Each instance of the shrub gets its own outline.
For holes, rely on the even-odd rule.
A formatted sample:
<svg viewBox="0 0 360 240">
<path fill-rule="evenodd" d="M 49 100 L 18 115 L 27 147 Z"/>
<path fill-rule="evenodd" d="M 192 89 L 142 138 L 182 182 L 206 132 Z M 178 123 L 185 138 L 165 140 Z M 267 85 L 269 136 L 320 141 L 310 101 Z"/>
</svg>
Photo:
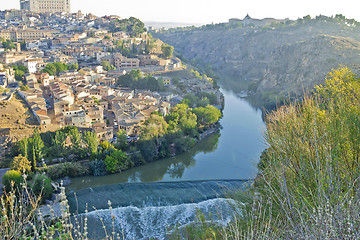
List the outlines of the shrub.
<svg viewBox="0 0 360 240">
<path fill-rule="evenodd" d="M 19 156 L 15 157 L 11 163 L 11 168 L 12 170 L 16 170 L 23 173 L 25 172 L 26 173 L 30 171 L 31 169 L 31 164 L 29 160 L 24 156 L 23 156 L 20 154 Z"/>
<path fill-rule="evenodd" d="M 89 168 L 86 167 L 79 163 L 67 162 L 65 163 L 59 164 L 55 166 L 48 167 L 47 172 L 48 176 L 52 179 L 57 179 L 65 177 L 76 177 L 86 175 L 90 173 Z"/>
<path fill-rule="evenodd" d="M 99 160 L 97 159 L 93 161 L 90 164 L 91 169 L 94 176 L 102 176 L 106 174 L 106 166 L 104 161 L 103 160 Z"/>
<path fill-rule="evenodd" d="M 12 186 L 11 182 L 14 182 L 14 188 L 16 189 L 20 189 L 21 185 L 24 181 L 24 180 L 21 173 L 19 171 L 13 170 L 8 170 L 4 175 L 2 179 L 2 184 L 4 185 L 5 189 L 6 192 L 10 192 L 12 188 L 11 186 Z"/>
<path fill-rule="evenodd" d="M 53 193 L 53 188 L 51 184 L 51 179 L 46 176 L 41 174 L 38 174 L 34 176 L 32 182 L 30 183 L 30 187 L 32 191 L 36 196 L 40 196 L 41 195 L 43 200 L 51 198 Z"/>
</svg>

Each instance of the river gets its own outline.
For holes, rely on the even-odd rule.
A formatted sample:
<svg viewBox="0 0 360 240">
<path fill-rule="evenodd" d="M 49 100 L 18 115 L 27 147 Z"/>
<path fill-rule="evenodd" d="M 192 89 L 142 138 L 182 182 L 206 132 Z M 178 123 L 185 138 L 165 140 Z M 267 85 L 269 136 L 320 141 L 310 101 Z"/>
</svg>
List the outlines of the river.
<svg viewBox="0 0 360 240">
<path fill-rule="evenodd" d="M 179 223 L 183 225 L 193 222 L 198 208 L 208 213 L 221 210 L 226 212 L 230 208 L 229 201 L 224 198 L 226 194 L 221 189 L 235 190 L 244 187 L 244 180 L 253 179 L 257 173 L 256 167 L 261 153 L 266 146 L 263 136 L 265 125 L 262 119 L 262 111 L 254 108 L 244 99 L 238 97 L 230 91 L 222 89 L 225 97 L 225 105 L 221 122 L 222 127 L 219 133 L 210 136 L 200 142 L 190 151 L 181 155 L 161 160 L 117 174 L 100 177 L 87 176 L 73 179 L 70 185 L 66 187 L 70 204 L 73 212 L 77 211 L 74 203 L 78 202 L 78 212 L 83 214 L 86 201 L 90 207 L 94 206 L 99 211 L 89 212 L 89 225 L 99 226 L 98 214 L 101 215 L 107 227 L 112 224 L 113 220 L 107 206 L 108 199 L 113 203 L 117 230 L 124 231 L 127 239 L 166 238 L 166 229 Z M 214 219 L 220 223 L 227 224 L 229 217 Z M 102 233 L 94 231 L 92 236 L 103 237 Z M 77 194 L 76 201 L 73 192 Z M 101 225 L 97 228 L 101 230 Z"/>
</svg>

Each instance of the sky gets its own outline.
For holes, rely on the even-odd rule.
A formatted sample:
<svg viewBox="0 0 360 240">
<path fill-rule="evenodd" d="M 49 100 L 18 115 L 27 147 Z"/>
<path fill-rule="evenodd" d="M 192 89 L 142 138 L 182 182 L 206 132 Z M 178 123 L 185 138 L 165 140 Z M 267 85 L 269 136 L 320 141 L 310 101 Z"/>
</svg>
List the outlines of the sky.
<svg viewBox="0 0 360 240">
<path fill-rule="evenodd" d="M 295 1 L 287 0 L 188 0 L 137 0 L 133 1 L 115 0 L 71 0 L 71 11 L 74 12 L 80 10 L 84 13 L 92 13 L 98 16 L 109 15 L 117 15 L 126 18 L 132 16 L 136 17 L 144 21 L 167 22 L 193 23 L 204 24 L 226 22 L 231 18 L 243 18 L 248 14 L 253 18 L 263 18 L 270 17 L 280 19 L 296 19 L 308 15 L 314 17 L 320 14 L 330 16 L 340 13 L 344 15 L 348 18 L 353 18 L 360 22 L 360 15 L 356 0 L 299 0 Z M 19 10 L 19 0 L 1 0 L 0 8 L 2 10 L 14 8 Z"/>
</svg>

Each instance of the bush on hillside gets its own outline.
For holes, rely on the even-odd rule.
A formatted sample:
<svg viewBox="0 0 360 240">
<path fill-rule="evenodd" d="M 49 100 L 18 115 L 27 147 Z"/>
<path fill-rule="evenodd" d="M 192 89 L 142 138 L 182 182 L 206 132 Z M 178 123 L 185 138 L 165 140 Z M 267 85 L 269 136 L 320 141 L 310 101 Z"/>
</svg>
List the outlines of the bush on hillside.
<svg viewBox="0 0 360 240">
<path fill-rule="evenodd" d="M 21 173 L 19 171 L 13 170 L 8 170 L 4 175 L 2 179 L 2 183 L 4 186 L 6 192 L 10 192 L 12 188 L 12 181 L 14 184 L 14 189 L 21 189 L 21 185 L 24 181 L 24 180 Z"/>
<path fill-rule="evenodd" d="M 46 176 L 41 174 L 36 174 L 38 175 L 35 175 L 29 185 L 33 193 L 37 196 L 41 196 L 43 200 L 45 200 L 51 198 L 54 190 L 51 184 L 51 179 Z"/>
</svg>

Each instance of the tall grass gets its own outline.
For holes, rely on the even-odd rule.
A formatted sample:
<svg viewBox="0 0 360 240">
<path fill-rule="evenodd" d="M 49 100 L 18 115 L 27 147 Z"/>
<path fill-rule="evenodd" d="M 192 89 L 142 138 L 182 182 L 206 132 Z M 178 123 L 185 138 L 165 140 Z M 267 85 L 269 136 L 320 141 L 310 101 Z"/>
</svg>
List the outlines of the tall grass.
<svg viewBox="0 0 360 240">
<path fill-rule="evenodd" d="M 41 193 L 38 197 L 30 191 L 25 177 L 25 182 L 20 189 L 14 189 L 14 183 L 10 192 L 5 192 L 1 199 L 0 239 L 23 239 L 30 240 L 34 239 L 38 240 L 57 239 L 66 240 L 70 239 L 83 240 L 89 239 L 87 220 L 87 209 L 84 215 L 71 214 L 69 205 L 66 196 L 64 187 L 61 187 L 59 210 L 57 211 L 50 206 L 50 216 L 44 216 L 41 206 Z M 99 217 L 103 225 L 98 227 L 104 231 L 105 239 L 112 240 L 119 239 L 125 239 L 124 233 L 114 233 L 114 218 L 112 211 L 111 202 L 108 201 L 110 213 L 112 216 L 112 229 L 108 232 L 102 220 L 100 214 Z"/>
<path fill-rule="evenodd" d="M 237 216 L 234 221 L 223 230 L 224 239 L 360 239 L 360 191 L 359 187 L 360 167 L 360 79 L 347 68 L 342 67 L 330 73 L 324 86 L 317 86 L 311 96 L 306 96 L 302 101 L 288 104 L 269 114 L 266 121 L 267 127 L 265 138 L 269 145 L 260 165 L 259 174 L 251 191 L 253 198 L 247 204 L 241 217 Z"/>
</svg>

